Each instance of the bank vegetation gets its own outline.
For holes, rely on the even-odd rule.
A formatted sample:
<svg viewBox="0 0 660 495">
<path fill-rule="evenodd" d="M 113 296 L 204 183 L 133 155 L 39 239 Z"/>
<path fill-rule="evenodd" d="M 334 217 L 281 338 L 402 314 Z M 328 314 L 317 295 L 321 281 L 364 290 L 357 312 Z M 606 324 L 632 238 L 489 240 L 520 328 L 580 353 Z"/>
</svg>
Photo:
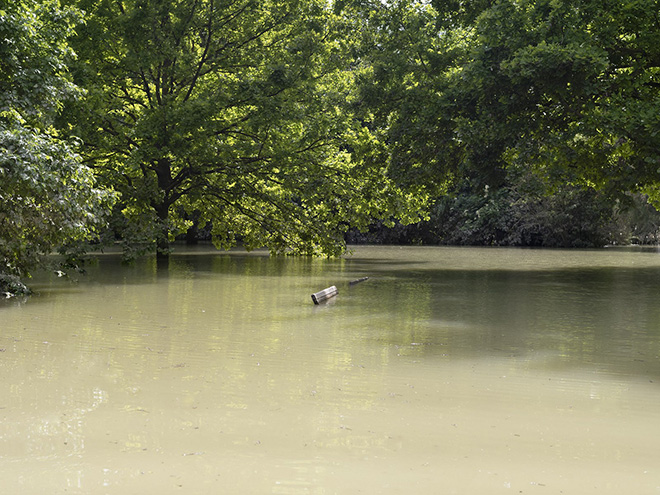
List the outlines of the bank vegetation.
<svg viewBox="0 0 660 495">
<path fill-rule="evenodd" d="M 267 247 L 271 252 L 331 256 L 343 253 L 346 242 L 594 247 L 612 243 L 657 243 L 660 196 L 660 24 L 656 0 L 619 0 L 559 2 L 552 0 L 432 0 L 0 0 L 0 285 L 6 296 L 27 290 L 23 281 L 55 251 L 63 253 L 62 273 L 79 268 L 84 252 L 119 242 L 128 258 L 150 253 L 166 258 L 173 239 L 207 237 L 218 247 Z"/>
</svg>

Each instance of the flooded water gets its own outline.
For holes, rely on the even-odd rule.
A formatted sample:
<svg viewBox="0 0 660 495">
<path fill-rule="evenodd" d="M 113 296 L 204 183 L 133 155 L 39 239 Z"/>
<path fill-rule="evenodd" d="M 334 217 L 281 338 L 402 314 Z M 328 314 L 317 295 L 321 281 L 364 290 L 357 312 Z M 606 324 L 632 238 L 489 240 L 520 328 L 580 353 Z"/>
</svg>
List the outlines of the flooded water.
<svg viewBox="0 0 660 495">
<path fill-rule="evenodd" d="M 581 494 L 660 493 L 660 253 L 616 250 L 571 251 L 459 248 L 357 247 L 352 255 L 339 260 L 271 258 L 264 253 L 177 251 L 167 271 L 158 270 L 152 258 L 126 268 L 115 255 L 105 255 L 76 282 L 50 276 L 33 281 L 38 294 L 24 302 L 8 300 L 0 303 L 0 489 L 7 494 Z M 314 306 L 310 294 L 335 284 L 340 293 L 326 304 Z M 368 276 L 367 281 L 351 286 L 349 281 Z"/>
</svg>

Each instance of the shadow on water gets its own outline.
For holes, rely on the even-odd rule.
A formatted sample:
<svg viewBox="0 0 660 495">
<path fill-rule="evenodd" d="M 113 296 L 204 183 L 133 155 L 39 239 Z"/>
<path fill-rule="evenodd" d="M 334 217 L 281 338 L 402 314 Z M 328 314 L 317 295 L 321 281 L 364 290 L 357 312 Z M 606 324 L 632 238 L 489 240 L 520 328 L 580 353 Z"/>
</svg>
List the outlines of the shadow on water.
<svg viewBox="0 0 660 495">
<path fill-rule="evenodd" d="M 420 359 L 488 359 L 494 357 L 515 360 L 527 366 L 548 369 L 585 367 L 607 373 L 649 376 L 660 380 L 660 306 L 656 301 L 660 288 L 660 263 L 630 264 L 638 258 L 604 259 L 601 252 L 577 254 L 577 262 L 565 262 L 566 253 L 476 250 L 364 250 L 360 256 L 332 260 L 270 256 L 266 253 L 181 251 L 171 256 L 166 266 L 149 257 L 127 266 L 122 264 L 118 255 L 102 255 L 76 283 L 45 273 L 35 279 L 35 295 L 26 301 L 1 302 L 0 310 L 46 303 L 65 296 L 82 297 L 90 287 L 135 287 L 149 301 L 151 291 L 167 289 L 168 305 L 175 307 L 209 297 L 210 290 L 226 301 L 230 299 L 253 301 L 252 306 L 236 304 L 231 317 L 276 321 L 298 331 L 306 331 L 321 320 L 343 334 L 396 354 L 407 353 Z M 341 291 L 331 303 L 315 309 L 308 295 L 333 284 Z M 350 287 L 347 282 L 368 275 L 369 281 Z M 495 263 L 488 257 L 508 257 Z"/>
<path fill-rule="evenodd" d="M 421 357 L 434 358 L 489 358 L 496 356 L 516 360 L 526 366 L 551 370 L 584 367 L 607 374 L 638 375 L 660 379 L 660 307 L 657 303 L 657 295 L 660 291 L 660 267 L 602 267 L 510 270 L 502 269 L 423 269 L 410 271 L 380 267 L 373 283 L 378 292 L 379 300 L 369 299 L 368 303 L 389 316 L 389 321 L 401 324 L 385 325 L 374 339 Z"/>
<path fill-rule="evenodd" d="M 272 258 L 262 253 L 176 252 L 166 270 L 159 270 L 154 257 L 125 267 L 116 255 L 104 255 L 76 282 L 45 273 L 34 279 L 38 294 L 24 303 L 9 303 L 0 310 L 1 427 L 3 482 L 7 493 L 50 493 L 55 486 L 73 493 L 339 493 L 598 493 L 653 492 L 658 487 L 657 450 L 659 396 L 656 389 L 660 374 L 660 316 L 656 301 L 660 283 L 660 257 L 586 252 L 473 249 L 403 249 L 365 248 L 342 260 Z M 340 294 L 323 306 L 313 306 L 310 293 L 333 283 Z M 349 281 L 366 276 L 369 280 L 351 287 Z"/>
</svg>

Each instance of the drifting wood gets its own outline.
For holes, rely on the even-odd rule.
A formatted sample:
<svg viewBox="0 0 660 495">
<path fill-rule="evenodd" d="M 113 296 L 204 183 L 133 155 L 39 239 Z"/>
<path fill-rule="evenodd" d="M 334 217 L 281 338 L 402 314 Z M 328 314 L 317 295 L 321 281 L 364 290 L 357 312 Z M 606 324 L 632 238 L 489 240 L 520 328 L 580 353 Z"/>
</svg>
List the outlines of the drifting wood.
<svg viewBox="0 0 660 495">
<path fill-rule="evenodd" d="M 363 277 L 349 282 L 349 285 L 354 285 L 367 280 L 370 278 L 368 277 Z"/>
<path fill-rule="evenodd" d="M 335 285 L 318 292 L 311 295 L 313 302 L 317 305 L 326 300 L 337 295 L 338 291 Z"/>
</svg>

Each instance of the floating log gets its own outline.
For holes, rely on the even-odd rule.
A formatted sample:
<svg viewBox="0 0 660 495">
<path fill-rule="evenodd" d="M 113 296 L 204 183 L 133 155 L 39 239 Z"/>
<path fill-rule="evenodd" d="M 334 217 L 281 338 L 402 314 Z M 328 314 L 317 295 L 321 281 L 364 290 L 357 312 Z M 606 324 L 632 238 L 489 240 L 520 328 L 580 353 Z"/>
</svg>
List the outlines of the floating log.
<svg viewBox="0 0 660 495">
<path fill-rule="evenodd" d="M 367 280 L 370 278 L 368 277 L 363 277 L 349 282 L 349 285 L 354 285 Z"/>
<path fill-rule="evenodd" d="M 313 302 L 317 305 L 324 301 L 337 295 L 338 291 L 335 285 L 330 287 L 311 295 Z"/>
</svg>

